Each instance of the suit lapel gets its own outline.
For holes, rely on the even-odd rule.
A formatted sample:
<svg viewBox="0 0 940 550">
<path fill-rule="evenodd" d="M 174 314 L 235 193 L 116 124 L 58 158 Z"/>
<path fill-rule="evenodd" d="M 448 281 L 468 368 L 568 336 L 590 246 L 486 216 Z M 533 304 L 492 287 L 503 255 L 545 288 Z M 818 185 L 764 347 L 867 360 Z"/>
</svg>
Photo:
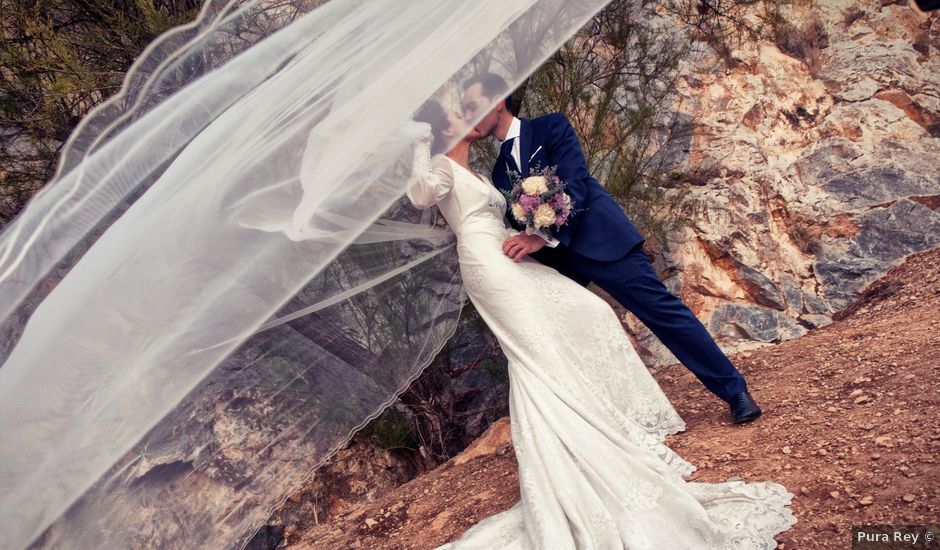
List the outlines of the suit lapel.
<svg viewBox="0 0 940 550">
<path fill-rule="evenodd" d="M 497 187 L 509 191 L 511 188 L 511 179 L 508 173 L 509 170 L 515 170 L 514 164 L 511 158 L 507 161 L 506 159 L 499 159 L 496 164 L 496 167 L 494 171 L 493 180 Z"/>
<path fill-rule="evenodd" d="M 527 177 L 529 174 L 529 157 L 531 153 L 532 135 L 531 121 L 528 119 L 520 119 L 521 123 L 520 134 L 520 160 L 522 165 L 520 168 L 520 173 L 523 177 Z"/>
</svg>

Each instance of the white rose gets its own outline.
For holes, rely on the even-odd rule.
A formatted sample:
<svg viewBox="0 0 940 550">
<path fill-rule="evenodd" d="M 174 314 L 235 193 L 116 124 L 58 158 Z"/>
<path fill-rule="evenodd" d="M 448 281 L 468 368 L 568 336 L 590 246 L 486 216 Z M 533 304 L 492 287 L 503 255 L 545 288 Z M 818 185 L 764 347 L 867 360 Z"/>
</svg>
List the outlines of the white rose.
<svg viewBox="0 0 940 550">
<path fill-rule="evenodd" d="M 554 224 L 556 219 L 556 215 L 554 209 L 550 206 L 546 204 L 541 204 L 534 213 L 534 223 L 539 229 L 550 226 Z"/>
<path fill-rule="evenodd" d="M 547 191 L 548 189 L 546 178 L 541 176 L 534 176 L 525 179 L 522 184 L 522 187 L 525 193 L 529 195 L 538 195 Z"/>
<path fill-rule="evenodd" d="M 525 223 L 525 211 L 522 206 L 517 203 L 514 203 L 511 208 L 513 216 L 517 221 Z"/>
</svg>

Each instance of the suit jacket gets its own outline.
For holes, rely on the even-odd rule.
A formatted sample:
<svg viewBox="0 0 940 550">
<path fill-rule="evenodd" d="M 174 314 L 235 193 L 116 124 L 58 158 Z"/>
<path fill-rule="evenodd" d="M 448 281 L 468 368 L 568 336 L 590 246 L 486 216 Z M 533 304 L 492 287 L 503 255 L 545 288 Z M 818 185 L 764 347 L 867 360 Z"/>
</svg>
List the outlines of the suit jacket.
<svg viewBox="0 0 940 550">
<path fill-rule="evenodd" d="M 571 198 L 575 212 L 555 235 L 560 244 L 580 255 L 603 261 L 619 259 L 644 240 L 622 209 L 598 182 L 589 173 L 579 141 L 568 119 L 562 113 L 554 113 L 533 119 L 521 119 L 520 142 L 520 155 L 523 166 L 517 168 L 510 154 L 501 152 L 493 168 L 492 180 L 498 188 L 508 191 L 511 187 L 510 171 L 518 171 L 524 179 L 535 166 L 547 167 L 556 166 L 556 175 L 566 183 L 566 191 Z M 509 215 L 510 220 L 517 229 L 524 229 Z"/>
</svg>

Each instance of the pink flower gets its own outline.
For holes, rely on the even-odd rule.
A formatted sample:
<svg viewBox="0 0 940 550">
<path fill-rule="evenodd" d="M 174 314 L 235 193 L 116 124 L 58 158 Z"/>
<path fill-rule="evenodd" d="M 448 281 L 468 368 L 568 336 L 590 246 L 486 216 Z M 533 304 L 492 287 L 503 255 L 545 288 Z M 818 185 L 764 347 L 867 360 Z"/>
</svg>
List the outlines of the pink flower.
<svg viewBox="0 0 940 550">
<path fill-rule="evenodd" d="M 526 212 L 530 212 L 535 210 L 540 204 L 540 200 L 537 196 L 525 195 L 525 194 L 519 197 L 518 203 L 524 208 Z"/>
</svg>

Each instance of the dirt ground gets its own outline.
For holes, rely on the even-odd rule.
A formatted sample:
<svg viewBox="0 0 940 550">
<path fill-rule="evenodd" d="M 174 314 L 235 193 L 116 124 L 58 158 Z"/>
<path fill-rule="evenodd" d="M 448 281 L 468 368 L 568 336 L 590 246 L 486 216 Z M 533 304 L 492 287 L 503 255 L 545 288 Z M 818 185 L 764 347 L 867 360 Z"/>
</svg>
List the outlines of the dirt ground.
<svg viewBox="0 0 940 550">
<path fill-rule="evenodd" d="M 653 373 L 687 424 L 687 430 L 666 439 L 669 446 L 698 467 L 691 480 L 714 482 L 738 475 L 748 481 L 774 480 L 795 494 L 791 509 L 799 522 L 777 537 L 779 548 L 807 550 L 850 549 L 852 525 L 940 523 L 940 391 L 940 249 L 912 256 L 873 285 L 833 323 L 797 339 L 732 356 L 764 414 L 756 422 L 734 426 L 726 405 L 708 392 L 688 370 L 678 364 L 658 369 Z M 517 470 L 507 418 L 501 419 L 460 456 L 367 504 L 353 508 L 332 523 L 318 526 L 288 541 L 288 548 L 427 549 L 453 539 L 479 520 L 509 507 L 519 499 Z"/>
</svg>

